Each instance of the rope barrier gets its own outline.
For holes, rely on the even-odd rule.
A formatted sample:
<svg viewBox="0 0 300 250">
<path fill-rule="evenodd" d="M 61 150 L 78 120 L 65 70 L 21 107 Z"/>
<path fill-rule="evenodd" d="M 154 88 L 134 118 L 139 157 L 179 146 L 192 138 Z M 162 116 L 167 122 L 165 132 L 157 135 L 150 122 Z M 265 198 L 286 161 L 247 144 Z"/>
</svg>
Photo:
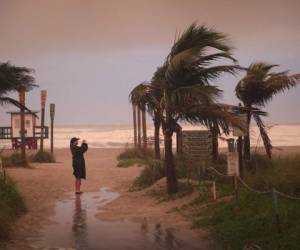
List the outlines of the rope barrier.
<svg viewBox="0 0 300 250">
<path fill-rule="evenodd" d="M 270 191 L 263 191 L 255 190 L 255 189 L 251 187 L 239 177 L 238 176 L 238 180 L 249 190 L 256 193 L 261 194 L 268 194 L 272 192 Z"/>
<path fill-rule="evenodd" d="M 207 169 L 210 169 L 214 171 L 215 173 L 223 177 L 232 177 L 230 176 L 229 176 L 220 172 L 214 168 L 210 167 Z"/>
<path fill-rule="evenodd" d="M 246 182 L 239 177 L 237 175 L 237 178 L 240 182 L 242 184 L 249 190 L 255 193 L 260 194 L 269 194 L 273 192 L 271 191 L 263 191 L 257 190 L 248 185 Z M 275 189 L 275 192 L 279 195 L 285 198 L 293 200 L 300 200 L 300 197 L 297 197 L 286 194 Z M 210 170 L 212 170 L 218 175 L 224 177 L 231 177 L 233 176 L 229 176 L 222 173 L 216 169 L 212 167 L 207 168 Z"/>
<path fill-rule="evenodd" d="M 291 196 L 281 192 L 275 189 L 275 192 L 279 195 L 285 198 L 295 200 L 300 200 L 300 197 Z"/>
</svg>

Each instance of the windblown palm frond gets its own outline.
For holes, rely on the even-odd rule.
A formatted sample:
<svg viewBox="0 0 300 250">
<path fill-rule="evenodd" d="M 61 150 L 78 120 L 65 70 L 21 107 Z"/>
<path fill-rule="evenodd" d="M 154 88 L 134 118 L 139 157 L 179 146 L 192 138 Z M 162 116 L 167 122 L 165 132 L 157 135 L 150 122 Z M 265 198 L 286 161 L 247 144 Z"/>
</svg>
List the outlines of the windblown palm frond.
<svg viewBox="0 0 300 250">
<path fill-rule="evenodd" d="M 181 112 L 179 116 L 179 120 L 186 121 L 193 124 L 201 124 L 209 128 L 213 127 L 214 123 L 218 125 L 218 132 L 220 133 L 221 128 L 225 133 L 229 133 L 229 128 L 233 126 L 238 127 L 244 129 L 245 125 L 241 119 L 238 115 L 225 109 L 220 104 L 214 103 L 216 104 L 202 105 L 196 105 L 188 107 L 183 107 Z"/>
<path fill-rule="evenodd" d="M 292 87 L 296 86 L 300 79 L 300 75 L 298 74 L 289 76 L 287 71 L 276 73 L 271 72 L 272 69 L 279 65 L 274 65 L 260 62 L 258 63 L 251 64 L 247 70 L 247 74 L 238 84 L 236 88 L 236 96 L 247 106 L 251 105 L 265 106 L 277 93 L 282 92 Z"/>
<path fill-rule="evenodd" d="M 156 93 L 155 86 L 151 86 L 151 85 L 146 83 L 142 83 L 138 85 L 131 91 L 130 96 L 130 102 L 133 104 L 138 106 L 139 108 L 143 110 L 147 109 L 148 112 L 152 114 L 154 112 L 158 109 L 160 105 L 160 101 L 155 94 Z"/>
<path fill-rule="evenodd" d="M 25 88 L 26 91 L 28 91 L 37 86 L 37 85 L 34 84 L 35 80 L 33 76 L 32 77 L 33 70 L 25 67 L 18 67 L 13 65 L 8 62 L 4 63 L 0 63 L 0 95 L 6 94 L 7 93 L 11 91 L 17 91 L 21 88 Z"/>
<path fill-rule="evenodd" d="M 0 97 L 0 105 L 11 104 L 17 107 L 18 108 L 23 109 L 31 113 L 36 117 L 37 117 L 37 115 L 24 105 L 22 104 L 18 101 L 12 98 L 8 97 Z"/>
<path fill-rule="evenodd" d="M 225 34 L 218 32 L 203 25 L 199 26 L 195 23 L 191 24 L 186 30 L 176 41 L 173 46 L 169 55 L 168 54 L 168 59 L 170 59 L 182 52 L 187 50 L 192 51 L 192 54 L 199 55 L 206 49 L 211 48 L 226 52 L 231 52 L 232 48 L 228 43 L 227 37 Z"/>
<path fill-rule="evenodd" d="M 231 46 L 229 46 L 225 35 L 217 32 L 204 26 L 197 26 L 196 24 L 192 24 L 174 44 L 165 62 L 166 67 L 166 71 L 165 75 L 168 86 L 185 86 L 198 84 L 207 85 L 211 84 L 211 82 L 224 73 L 228 73 L 233 74 L 242 68 L 234 63 L 237 62 L 231 53 Z M 229 65 L 211 65 L 218 60 L 229 60 L 235 64 Z"/>
</svg>

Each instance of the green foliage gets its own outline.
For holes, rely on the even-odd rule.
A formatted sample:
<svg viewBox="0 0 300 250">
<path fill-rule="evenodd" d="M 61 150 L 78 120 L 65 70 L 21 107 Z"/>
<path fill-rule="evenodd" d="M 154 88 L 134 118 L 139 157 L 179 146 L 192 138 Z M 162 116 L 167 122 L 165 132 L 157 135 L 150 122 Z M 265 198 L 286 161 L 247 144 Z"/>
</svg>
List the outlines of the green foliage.
<svg viewBox="0 0 300 250">
<path fill-rule="evenodd" d="M 2 177 L 0 177 L 0 240 L 2 240 L 8 237 L 9 231 L 10 228 L 13 222 L 21 215 L 26 212 L 26 207 L 24 202 L 13 182 L 9 179 L 6 180 L 6 183 Z"/>
<path fill-rule="evenodd" d="M 5 167 L 27 167 L 29 166 L 27 160 L 24 161 L 20 153 L 16 152 L 15 152 L 8 156 L 2 156 L 2 160 L 4 168 Z"/>
<path fill-rule="evenodd" d="M 255 244 L 266 250 L 281 249 L 299 249 L 300 239 L 300 227 L 298 221 L 300 214 L 300 203 L 298 202 L 282 199 L 279 200 L 279 210 L 281 223 L 283 228 L 282 233 L 278 233 L 275 221 L 273 206 L 271 196 L 259 195 L 243 191 L 239 197 L 238 209 L 233 201 L 223 202 L 211 205 L 200 212 L 201 216 L 194 218 L 194 225 L 196 227 L 205 225 L 209 227 L 213 236 L 222 247 L 224 249 L 240 250 L 247 245 Z"/>
<path fill-rule="evenodd" d="M 136 158 L 142 159 L 153 158 L 154 154 L 153 150 L 151 149 L 145 149 L 131 148 L 127 148 L 121 153 L 120 154 L 117 158 L 118 160 L 133 159 L 138 159 Z"/>
<path fill-rule="evenodd" d="M 55 163 L 56 161 L 54 155 L 52 153 L 44 151 L 38 151 L 38 152 L 32 155 L 31 155 L 29 160 L 32 162 L 45 163 Z"/>
<path fill-rule="evenodd" d="M 127 159 L 119 160 L 119 163 L 118 161 L 117 167 L 124 168 L 126 168 L 134 165 L 138 166 L 142 166 L 146 164 L 147 162 L 147 160 L 139 158 L 131 158 Z"/>
<path fill-rule="evenodd" d="M 296 195 L 300 196 L 300 155 L 281 156 L 281 157 L 278 156 L 271 159 L 264 155 L 253 155 L 247 165 L 249 169 L 255 169 L 255 172 L 246 172 L 245 180 L 251 185 L 256 188 L 264 190 L 269 190 L 273 187 L 283 192 L 288 193 L 292 195 Z"/>
<path fill-rule="evenodd" d="M 205 181 L 201 181 L 198 186 L 199 197 L 189 204 L 178 210 L 180 212 L 193 219 L 193 227 L 200 227 L 207 226 L 210 230 L 215 241 L 224 249 L 243 249 L 243 247 L 253 244 L 259 245 L 262 249 L 299 249 L 300 239 L 300 228 L 298 221 L 300 214 L 300 202 L 297 200 L 290 200 L 280 196 L 278 197 L 280 221 L 282 229 L 282 233 L 278 233 L 275 220 L 273 202 L 271 194 L 259 194 L 251 192 L 240 184 L 238 203 L 235 202 L 233 184 L 231 178 L 224 178 L 214 177 L 216 181 L 216 185 L 218 202 L 212 202 L 211 182 Z M 252 171 L 246 171 L 244 179 L 250 186 L 258 190 L 269 190 L 273 187 L 280 191 L 290 195 L 300 197 L 299 187 L 300 179 L 300 155 L 278 157 L 271 159 L 264 155 L 254 155 L 246 165 Z M 224 159 L 216 163 L 215 167 L 223 173 Z"/>
<path fill-rule="evenodd" d="M 178 185 L 178 192 L 174 194 L 170 195 L 168 194 L 166 189 L 165 188 L 149 190 L 146 194 L 158 199 L 158 200 L 162 202 L 178 199 L 190 194 L 194 191 L 194 187 L 191 183 L 185 182 L 179 182 Z"/>
<path fill-rule="evenodd" d="M 138 177 L 136 177 L 133 183 L 131 190 L 134 191 L 143 189 L 150 186 L 156 182 L 158 180 L 165 176 L 165 171 L 162 162 L 157 160 L 149 159 L 146 163 L 146 165 Z"/>
</svg>

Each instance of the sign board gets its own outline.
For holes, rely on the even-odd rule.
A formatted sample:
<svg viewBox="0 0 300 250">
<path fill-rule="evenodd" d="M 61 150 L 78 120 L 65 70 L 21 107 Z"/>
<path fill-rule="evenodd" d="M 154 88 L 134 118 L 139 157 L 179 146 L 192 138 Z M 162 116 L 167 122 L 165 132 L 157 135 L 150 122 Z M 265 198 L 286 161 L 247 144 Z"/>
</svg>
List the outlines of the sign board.
<svg viewBox="0 0 300 250">
<path fill-rule="evenodd" d="M 54 120 L 55 110 L 55 104 L 51 103 L 50 106 L 50 116 L 51 120 Z"/>
<path fill-rule="evenodd" d="M 239 176 L 239 162 L 238 153 L 236 152 L 228 152 L 227 155 L 227 175 L 230 176 L 235 176 L 235 175 Z"/>
<path fill-rule="evenodd" d="M 182 131 L 182 151 L 184 154 L 188 154 L 193 159 L 197 161 L 208 161 L 212 159 L 212 141 L 211 132 L 207 130 L 184 130 L 186 131 Z"/>
<path fill-rule="evenodd" d="M 241 136 L 245 136 L 247 134 L 245 134 L 247 122 L 247 115 L 245 114 L 239 114 L 239 116 L 238 114 L 239 118 L 242 122 L 242 127 L 244 127 L 244 132 L 241 128 L 237 127 L 233 127 L 233 136 L 237 136 L 237 137 Z"/>
<path fill-rule="evenodd" d="M 47 90 L 41 90 L 41 104 L 42 108 L 45 108 L 46 101 L 47 95 Z"/>
</svg>

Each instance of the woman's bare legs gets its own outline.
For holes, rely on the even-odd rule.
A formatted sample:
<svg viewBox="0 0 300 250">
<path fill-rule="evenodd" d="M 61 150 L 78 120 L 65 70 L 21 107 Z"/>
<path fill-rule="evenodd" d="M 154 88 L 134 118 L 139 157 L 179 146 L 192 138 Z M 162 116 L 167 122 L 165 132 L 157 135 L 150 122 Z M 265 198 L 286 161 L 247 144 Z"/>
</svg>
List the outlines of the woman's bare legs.
<svg viewBox="0 0 300 250">
<path fill-rule="evenodd" d="M 80 189 L 81 183 L 81 179 L 80 178 L 76 178 L 75 181 L 75 191 L 76 193 L 80 193 L 81 192 Z"/>
</svg>

